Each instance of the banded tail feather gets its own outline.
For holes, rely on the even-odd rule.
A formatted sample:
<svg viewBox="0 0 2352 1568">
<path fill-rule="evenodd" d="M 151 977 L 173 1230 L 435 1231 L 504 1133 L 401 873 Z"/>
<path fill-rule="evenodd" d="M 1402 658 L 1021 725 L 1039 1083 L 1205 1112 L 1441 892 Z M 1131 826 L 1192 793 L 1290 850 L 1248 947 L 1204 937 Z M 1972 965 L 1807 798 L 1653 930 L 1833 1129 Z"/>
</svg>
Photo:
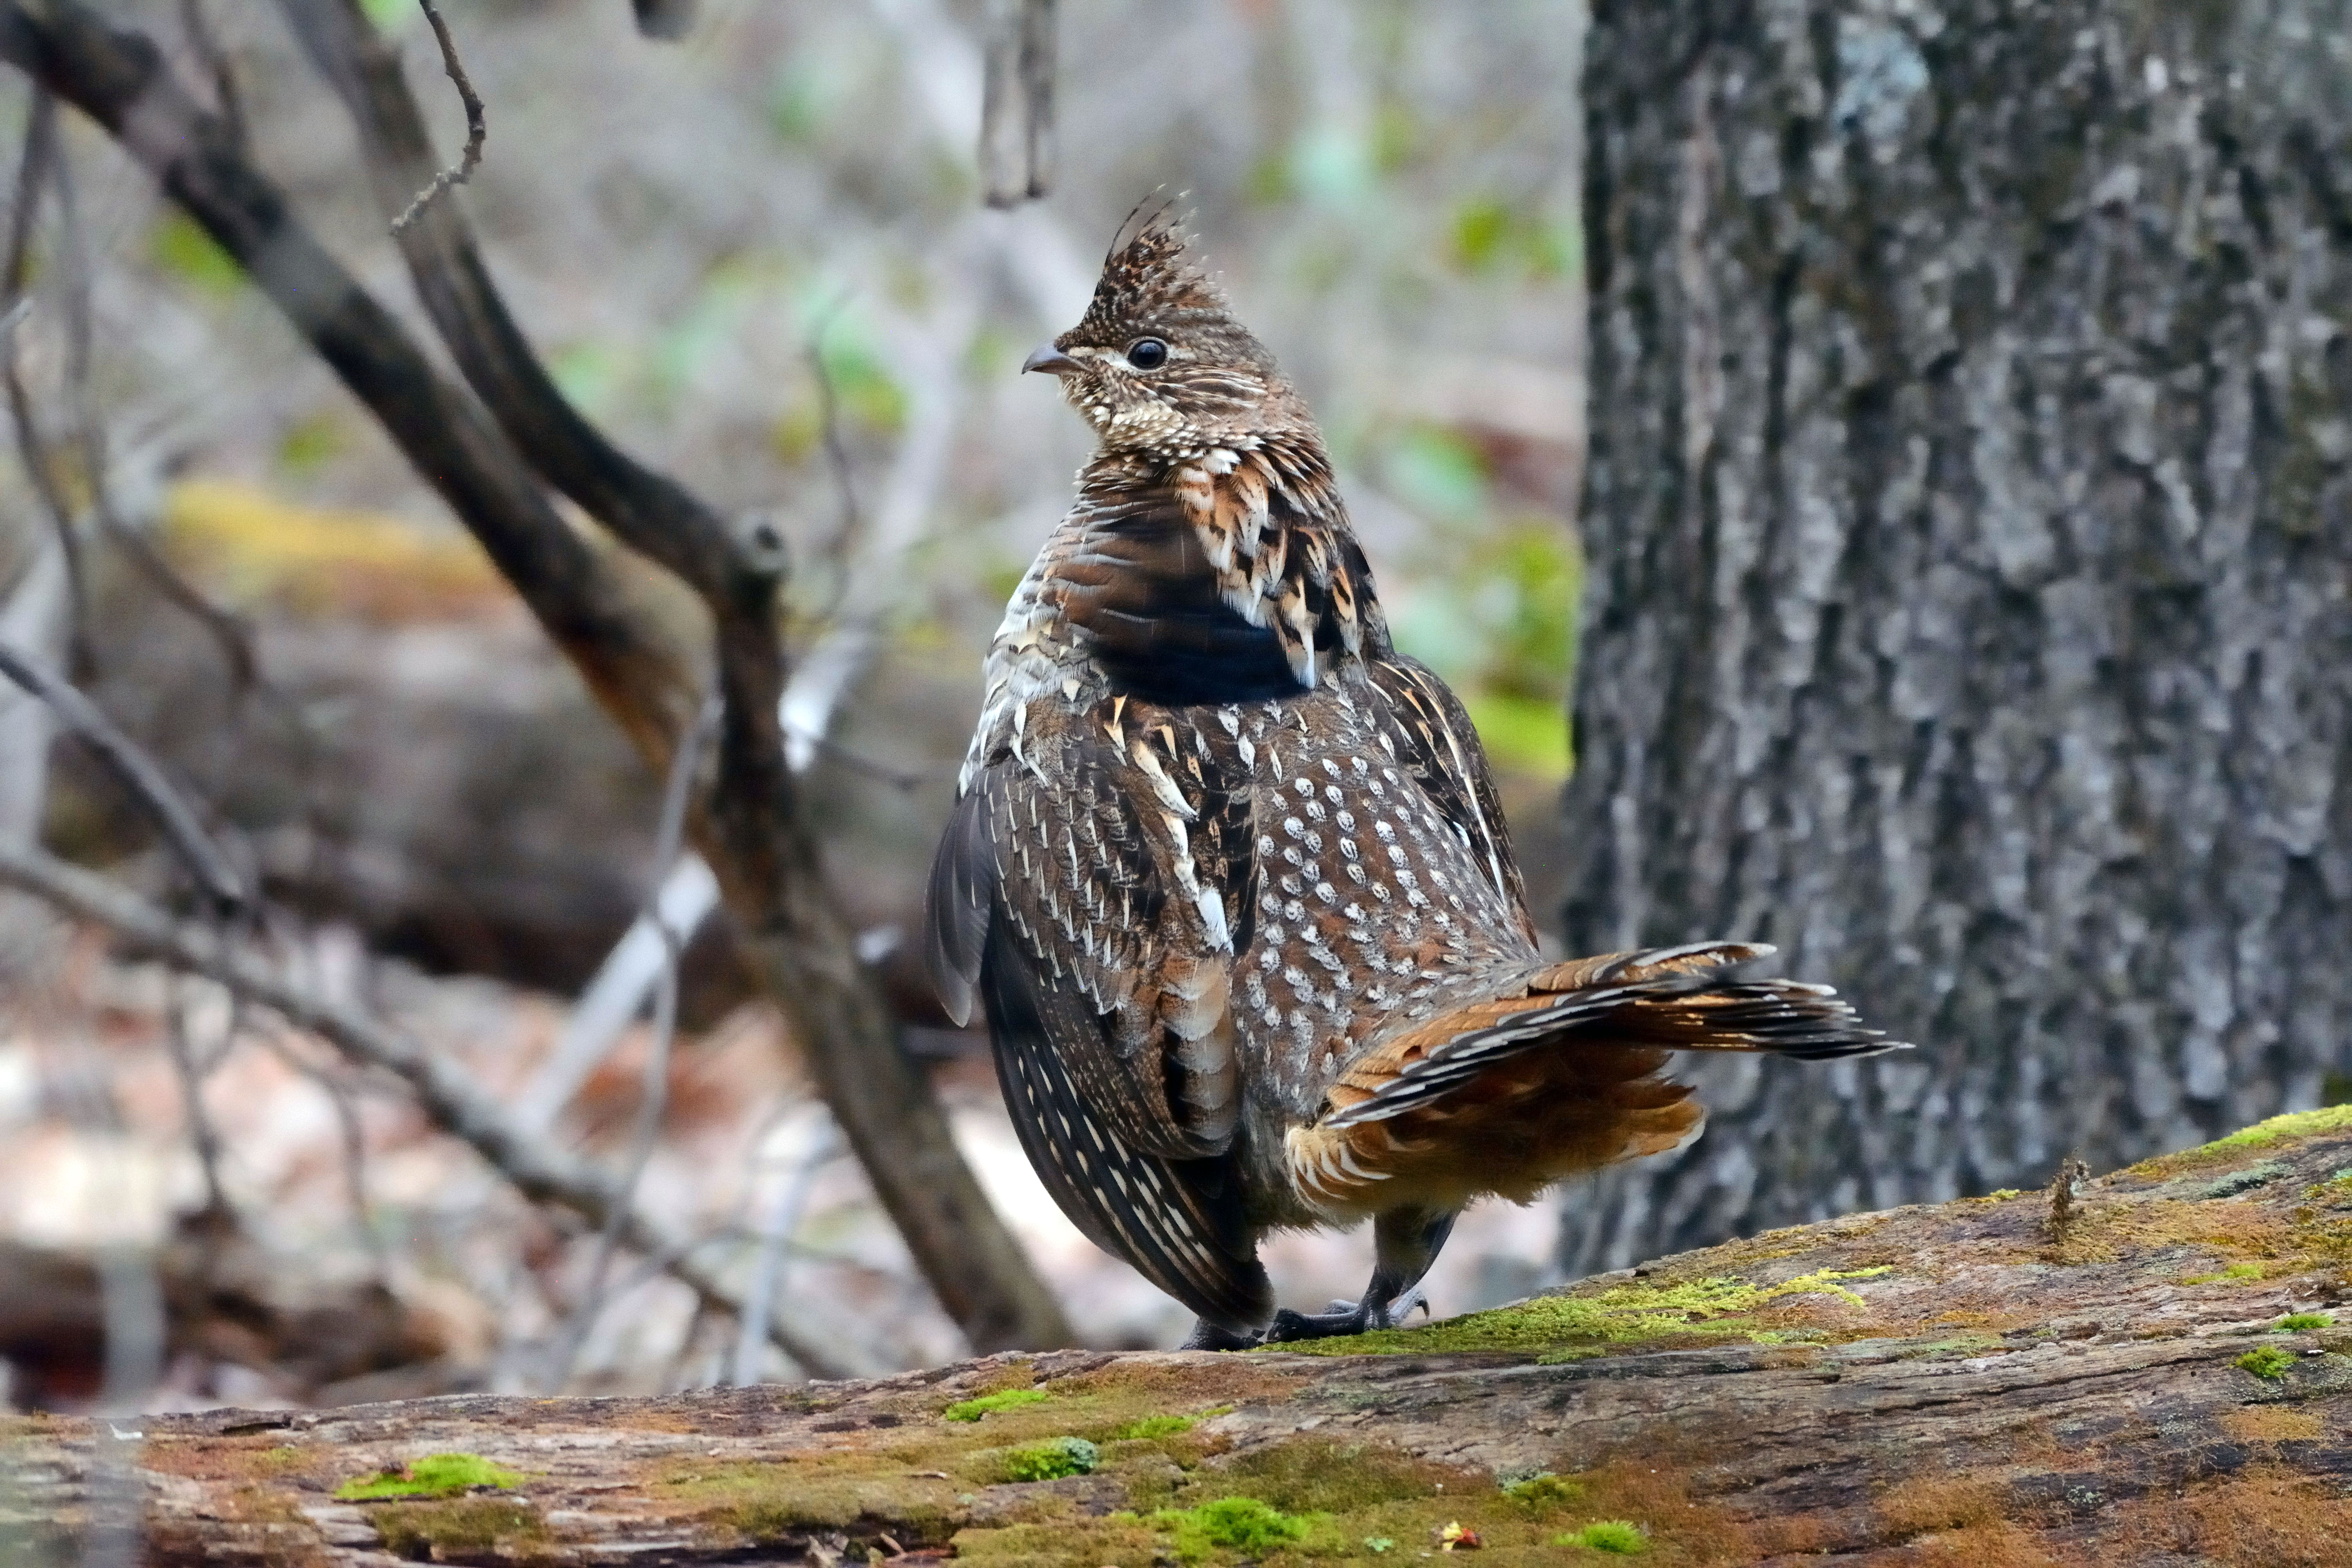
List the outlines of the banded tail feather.
<svg viewBox="0 0 2352 1568">
<path fill-rule="evenodd" d="M 1418 1192 L 1458 1164 L 1465 1194 L 1491 1180 L 1496 1162 L 1477 1157 L 1483 1127 L 1531 1142 L 1517 1184 L 1528 1195 L 1576 1172 L 1678 1146 L 1698 1131 L 1703 1116 L 1685 1087 L 1661 1077 L 1674 1051 L 1757 1052 L 1822 1060 L 1906 1047 L 1867 1027 L 1831 987 L 1777 979 L 1735 980 L 1730 972 L 1774 952 L 1763 944 L 1702 942 L 1529 967 L 1519 981 L 1370 1041 L 1326 1090 L 1324 1115 L 1288 1138 L 1294 1176 L 1336 1209 L 1377 1201 L 1379 1184 L 1408 1174 Z"/>
</svg>

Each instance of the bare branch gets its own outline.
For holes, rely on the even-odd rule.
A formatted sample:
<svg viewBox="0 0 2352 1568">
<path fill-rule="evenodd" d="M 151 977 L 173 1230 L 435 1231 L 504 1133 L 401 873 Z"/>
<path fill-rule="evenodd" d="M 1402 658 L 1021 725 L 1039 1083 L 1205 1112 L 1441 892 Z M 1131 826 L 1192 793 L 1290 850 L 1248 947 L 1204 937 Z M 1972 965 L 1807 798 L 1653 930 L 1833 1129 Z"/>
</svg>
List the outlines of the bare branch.
<svg viewBox="0 0 2352 1568">
<path fill-rule="evenodd" d="M 0 881 L 121 935 L 174 967 L 207 976 L 329 1042 L 355 1063 L 390 1072 L 406 1084 L 433 1124 L 467 1144 L 527 1198 L 567 1208 L 598 1227 L 618 1216 L 622 1237 L 635 1251 L 675 1258 L 668 1271 L 714 1309 L 740 1319 L 741 1303 L 707 1270 L 689 1259 L 693 1244 L 676 1237 L 667 1225 L 626 1205 L 605 1177 L 516 1128 L 497 1100 L 451 1060 L 420 1047 L 359 1012 L 287 980 L 248 952 L 215 933 L 173 919 L 117 886 L 38 850 L 0 845 Z M 771 1322 L 770 1340 L 814 1376 L 846 1376 L 848 1368 L 832 1348 L 817 1346 L 786 1324 Z"/>
<path fill-rule="evenodd" d="M 75 508 L 64 490 L 23 374 L 20 337 L 13 329 L 0 343 L 0 372 L 14 424 L 20 459 L 56 534 L 66 570 L 70 609 L 68 638 L 75 668 L 88 669 L 94 662 L 88 634 L 87 575 L 75 523 Z M 0 263 L 0 296 L 12 318 L 29 309 L 30 248 L 40 200 L 58 159 L 55 95 L 37 86 L 31 100 L 12 205 L 5 261 Z"/>
<path fill-rule="evenodd" d="M 67 402 L 72 413 L 90 510 L 106 536 L 166 599 L 196 622 L 219 646 L 230 675 L 232 705 L 261 684 L 258 662 L 248 627 L 239 617 L 215 604 L 182 576 L 115 505 L 105 424 L 92 389 L 94 349 L 93 260 L 82 220 L 71 166 L 60 147 L 51 161 L 50 181 L 57 196 L 64 243 L 67 315 Z M 217 71 L 226 103 L 235 105 L 234 89 L 226 61 L 206 57 Z M 192 33 L 202 35 L 203 17 L 196 0 L 185 0 Z"/>
<path fill-rule="evenodd" d="M 862 518 L 852 466 L 843 436 L 839 395 L 823 354 L 825 336 L 845 300 L 838 300 L 821 314 L 811 334 L 805 353 L 818 390 L 823 447 L 839 495 L 841 514 L 836 529 L 824 546 L 824 556 L 833 578 L 825 615 L 830 617 L 847 592 L 850 560 L 862 531 Z"/>
<path fill-rule="evenodd" d="M 390 224 L 391 232 L 396 236 L 404 233 L 431 203 L 452 187 L 467 182 L 480 163 L 487 135 L 485 106 L 469 81 L 449 29 L 433 0 L 418 0 L 438 43 L 446 74 L 457 88 L 466 112 L 468 134 L 458 164 L 440 170 Z"/>
<path fill-rule="evenodd" d="M 248 900 L 244 882 L 203 826 L 196 812 L 152 759 L 89 700 L 61 677 L 10 647 L 0 643 L 0 674 L 48 705 L 63 724 L 84 741 L 156 821 L 193 879 L 222 913 L 242 909 Z"/>
<path fill-rule="evenodd" d="M 698 495 L 623 454 L 562 397 L 507 309 L 457 207 L 439 203 L 399 237 L 421 298 L 462 372 L 528 463 L 623 542 L 679 576 L 699 595 L 714 621 L 716 669 L 726 712 L 714 779 L 694 814 L 694 841 L 711 868 L 764 986 L 786 1012 L 850 1143 L 944 1307 L 979 1348 L 1067 1342 L 1068 1323 L 956 1147 L 936 1092 L 907 1051 L 877 983 L 857 960 L 852 922 L 830 892 L 787 766 L 780 711 L 785 670 L 774 617 L 778 566 Z M 433 161 L 421 118 L 395 54 L 376 38 L 353 0 L 283 0 L 290 22 L 358 121 L 379 201 L 395 200 Z M 649 755 L 664 767 L 683 721 Z"/>
<path fill-rule="evenodd" d="M 249 141 L 248 127 L 245 118 L 241 96 L 227 56 L 213 33 L 202 0 L 181 0 L 180 10 L 183 28 L 199 62 L 211 80 L 218 113 L 233 138 L 242 146 Z"/>
<path fill-rule="evenodd" d="M 297 218 L 284 195 L 246 158 L 219 120 L 198 107 L 163 68 L 160 50 L 142 34 L 115 31 L 72 0 L 35 7 L 0 3 L 0 55 L 80 108 L 113 135 L 249 275 L 383 426 L 417 472 L 443 496 L 639 749 L 664 757 L 698 698 L 691 658 L 667 630 L 637 612 L 614 565 L 561 516 L 478 406 L 440 377 L 398 321 L 352 279 Z"/>
<path fill-rule="evenodd" d="M 318 1087 L 328 1098 L 337 1118 L 341 1140 L 348 1200 L 352 1210 L 354 1223 L 379 1281 L 390 1277 L 390 1262 L 384 1239 L 374 1221 L 368 1173 L 364 1131 L 351 1088 L 327 1068 L 311 1061 L 285 1040 L 264 1032 L 257 1035 L 263 1048 Z"/>
<path fill-rule="evenodd" d="M 977 1349 L 991 1350 L 1068 1343 L 1067 1321 L 958 1150 L 934 1088 L 906 1049 L 878 984 L 856 958 L 855 928 L 829 892 L 785 765 L 779 710 L 783 668 L 774 625 L 775 563 L 684 487 L 626 458 L 563 401 L 503 306 L 455 203 L 435 203 L 399 239 L 423 298 L 458 365 L 500 424 L 439 378 L 403 328 L 296 220 L 284 195 L 165 70 L 151 38 L 105 23 L 79 0 L 0 0 L 0 55 L 83 110 L 113 134 L 289 317 L 457 513 L 643 754 L 663 770 L 694 714 L 702 684 L 675 633 L 635 603 L 609 560 L 557 513 L 517 453 L 630 546 L 687 580 L 712 612 L 724 722 L 714 784 L 693 815 L 693 839 L 717 878 L 750 960 L 806 1046 L 812 1072 L 932 1289 Z M 359 120 L 379 198 L 397 207 L 434 163 L 396 55 L 376 41 L 352 0 L 284 0 L 290 21 Z"/>
<path fill-rule="evenodd" d="M 600 1237 L 586 1290 L 550 1382 L 561 1388 L 604 1305 L 612 1256 L 619 1241 L 618 1215 L 633 1198 L 653 1153 L 667 1103 L 668 1072 L 676 1026 L 681 935 L 656 917 L 661 889 L 680 851 L 687 813 L 699 761 L 723 718 L 720 704 L 713 695 L 674 754 L 657 826 L 655 873 L 641 913 L 656 919 L 662 940 L 662 963 L 655 1005 L 655 1037 L 647 1057 L 631 1152 L 614 1219 L 607 1222 Z"/>
<path fill-rule="evenodd" d="M 671 41 L 684 37 L 694 22 L 698 9 L 698 0 L 632 0 L 636 27 L 642 37 Z"/>
<path fill-rule="evenodd" d="M 759 1350 L 765 1343 L 765 1325 L 774 1301 L 781 1296 L 794 1237 L 819 1171 L 841 1152 L 835 1123 L 826 1118 L 808 1150 L 782 1184 L 761 1233 L 732 1361 L 731 1381 L 740 1386 L 758 1382 Z"/>
<path fill-rule="evenodd" d="M 199 1065 L 189 1037 L 186 1008 L 177 983 L 165 1005 L 167 1046 L 181 1095 L 191 1145 L 197 1157 L 206 1195 L 206 1213 L 227 1215 L 231 1211 L 220 1173 L 221 1143 L 218 1131 L 203 1102 L 202 1092 L 205 1073 Z"/>
<path fill-rule="evenodd" d="M 989 16 L 983 70 L 982 121 L 980 135 L 980 161 L 987 205 L 1003 209 L 1048 195 L 1053 181 L 1055 155 L 1054 106 L 1055 0 L 994 0 Z"/>
</svg>

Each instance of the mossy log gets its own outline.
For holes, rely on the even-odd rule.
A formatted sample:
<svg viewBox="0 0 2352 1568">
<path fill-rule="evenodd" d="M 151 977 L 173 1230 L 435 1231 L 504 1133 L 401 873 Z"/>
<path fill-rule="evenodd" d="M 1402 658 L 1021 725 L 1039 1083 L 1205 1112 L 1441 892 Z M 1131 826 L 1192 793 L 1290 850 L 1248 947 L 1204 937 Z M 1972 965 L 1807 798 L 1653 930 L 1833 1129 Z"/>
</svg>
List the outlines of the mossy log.
<svg viewBox="0 0 2352 1568">
<path fill-rule="evenodd" d="M 1885 1563 L 2289 1565 L 2345 1563 L 2352 1535 L 2352 1317 L 2334 1322 L 2352 1287 L 2352 1107 L 2292 1116 L 2093 1182 L 1851 1217 L 1670 1258 L 1501 1310 L 1304 1352 L 1008 1354 L 874 1382 L 711 1390 L 658 1399 L 449 1398 L 313 1412 L 217 1412 L 124 1424 L 38 1417 L 0 1425 L 0 1561 L 61 1562 L 136 1510 L 148 1561 L 289 1564 L 961 1561 L 1049 1564 L 1397 1562 L 1476 1546 L 1491 1563 L 1602 1561 L 1630 1550 L 1654 1563 Z"/>
</svg>

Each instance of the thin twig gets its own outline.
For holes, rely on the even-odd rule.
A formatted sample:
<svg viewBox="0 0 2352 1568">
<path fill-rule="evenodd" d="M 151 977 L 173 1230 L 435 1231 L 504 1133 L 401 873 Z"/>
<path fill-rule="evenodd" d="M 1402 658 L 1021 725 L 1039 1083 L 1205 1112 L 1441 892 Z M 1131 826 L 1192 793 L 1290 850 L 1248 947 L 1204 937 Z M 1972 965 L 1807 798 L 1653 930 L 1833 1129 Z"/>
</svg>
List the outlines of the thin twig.
<svg viewBox="0 0 2352 1568">
<path fill-rule="evenodd" d="M 0 372 L 15 427 L 20 458 L 58 541 L 68 584 L 70 665 L 84 671 L 95 667 L 89 629 L 87 576 L 74 521 L 75 509 L 65 492 L 36 414 L 35 404 L 23 375 L 19 335 L 12 331 L 0 344 Z M 4 264 L 0 262 L 0 295 L 11 315 L 28 304 L 31 243 L 41 195 L 58 162 L 56 99 L 45 87 L 35 86 L 19 162 Z"/>
<path fill-rule="evenodd" d="M 240 618 L 214 604 L 170 565 L 142 531 L 122 516 L 113 500 L 106 426 L 93 391 L 94 342 L 93 260 L 82 221 L 69 163 L 60 153 L 52 159 L 49 178 L 58 197 L 66 259 L 68 404 L 72 412 L 91 510 L 105 534 L 168 600 L 194 620 L 217 642 L 228 667 L 232 711 L 260 682 L 258 661 L 248 627 Z M 194 11 L 198 0 L 185 0 L 193 18 L 191 26 L 201 31 L 201 13 Z M 226 61 L 218 66 L 226 82 Z"/>
<path fill-rule="evenodd" d="M 193 49 L 212 82 L 218 114 L 237 144 L 243 146 L 248 142 L 248 132 L 241 98 L 228 57 L 212 32 L 201 0 L 180 0 L 183 27 Z"/>
<path fill-rule="evenodd" d="M 827 1115 L 810 1148 L 790 1174 L 763 1228 L 734 1352 L 731 1382 L 739 1387 L 758 1382 L 759 1352 L 765 1343 L 765 1325 L 782 1292 L 795 1236 L 819 1171 L 842 1152 L 836 1126 Z"/>
<path fill-rule="evenodd" d="M 454 186 L 467 183 L 481 162 L 487 133 L 485 107 L 469 80 L 449 29 L 433 0 L 418 0 L 438 43 L 446 73 L 459 94 L 467 121 L 467 135 L 458 165 L 441 170 L 389 226 L 394 236 L 404 232 L 432 202 Z"/>
<path fill-rule="evenodd" d="M 89 699 L 61 677 L 5 644 L 0 644 L 0 674 L 47 704 L 66 727 L 80 737 L 150 813 L 197 884 L 222 913 L 242 909 L 248 900 L 244 882 L 203 826 L 195 811 L 164 774 L 161 767 Z"/>
<path fill-rule="evenodd" d="M 613 1255 L 620 1241 L 619 1219 L 632 1202 L 651 1157 L 667 1106 L 668 1068 L 676 1022 L 681 938 L 658 914 L 659 890 L 679 854 L 701 754 L 714 739 L 724 714 L 719 698 L 710 695 L 674 753 L 665 789 L 657 831 L 655 871 L 641 915 L 654 919 L 662 941 L 662 964 L 656 994 L 654 1039 L 647 1057 L 631 1153 L 616 1205 L 601 1235 L 583 1297 L 550 1381 L 558 1389 L 562 1385 L 605 1301 L 605 1285 Z"/>
<path fill-rule="evenodd" d="M 1068 1342 L 1066 1321 L 957 1148 L 935 1090 L 907 1054 L 875 977 L 855 962 L 855 928 L 822 880 L 816 843 L 785 767 L 775 719 L 784 675 L 772 621 L 773 571 L 750 571 L 728 521 L 675 481 L 631 461 L 563 402 L 499 300 L 454 202 L 400 237 L 425 305 L 480 401 L 466 399 L 436 373 L 412 336 L 295 218 L 278 186 L 230 145 L 225 130 L 177 85 L 138 29 L 110 26 L 82 0 L 0 0 L 0 55 L 82 109 L 185 206 L 374 413 L 428 483 L 447 499 L 639 749 L 664 766 L 700 694 L 685 638 L 628 595 L 618 574 L 550 505 L 541 484 L 554 484 L 628 545 L 688 580 L 710 609 L 729 727 L 710 798 L 696 815 L 696 846 L 720 868 L 751 962 L 793 1022 L 848 1139 L 944 1306 L 982 1350 Z M 352 26 L 358 7 L 288 2 L 289 16 L 366 128 L 361 141 L 388 216 L 431 173 L 434 161 L 394 55 Z"/>
<path fill-rule="evenodd" d="M 824 733 L 810 734 L 794 728 L 792 734 L 851 770 L 903 791 L 929 789 L 953 773 L 951 765 L 931 765 L 919 769 L 899 767 L 868 757 Z"/>
<path fill-rule="evenodd" d="M 979 154 L 987 205 L 1002 208 L 1045 196 L 1050 191 L 1054 172 L 1055 0 L 996 0 L 989 23 L 983 66 L 983 98 Z"/>
<path fill-rule="evenodd" d="M 818 390 L 822 445 L 839 495 L 841 520 L 823 552 L 831 578 L 829 601 L 822 616 L 830 619 L 847 590 L 850 557 L 863 531 L 863 520 L 856 488 L 854 472 L 842 431 L 839 395 L 823 353 L 826 336 L 848 299 L 845 293 L 820 314 L 804 350 Z"/>
<path fill-rule="evenodd" d="M 285 1039 L 266 1032 L 257 1035 L 264 1049 L 319 1088 L 327 1096 L 337 1118 L 341 1142 L 347 1194 L 356 1226 L 380 1283 L 390 1279 L 390 1259 L 385 1242 L 374 1222 L 368 1174 L 364 1130 L 350 1087 L 326 1068 L 307 1059 Z"/>
<path fill-rule="evenodd" d="M 656 1384 L 660 1392 L 666 1394 L 683 1392 L 688 1387 L 688 1368 L 697 1350 L 708 1315 L 698 1301 Z"/>
<path fill-rule="evenodd" d="M 389 1072 L 407 1085 L 426 1117 L 442 1131 L 467 1144 L 527 1198 L 572 1210 L 592 1225 L 603 1226 L 617 1203 L 615 1189 L 602 1174 L 513 1127 L 498 1100 L 457 1065 L 350 1007 L 289 983 L 250 952 L 202 927 L 174 920 L 121 888 L 37 849 L 0 844 L 0 882 L 121 935 L 165 963 L 210 977 L 318 1036 L 357 1064 Z M 690 1247 L 656 1219 L 639 1211 L 625 1215 L 623 1237 L 631 1248 L 648 1255 L 675 1255 L 669 1272 L 717 1310 L 740 1318 L 741 1304 L 712 1274 L 689 1261 Z M 856 1370 L 835 1347 L 816 1345 L 783 1322 L 770 1323 L 770 1340 L 813 1376 L 856 1376 Z"/>
<path fill-rule="evenodd" d="M 184 978 L 176 977 L 165 1004 L 167 1045 L 181 1093 L 191 1145 L 197 1157 L 206 1195 L 206 1213 L 225 1216 L 232 1212 L 220 1175 L 221 1140 L 201 1096 L 205 1073 L 201 1070 L 190 1040 L 183 989 Z"/>
</svg>

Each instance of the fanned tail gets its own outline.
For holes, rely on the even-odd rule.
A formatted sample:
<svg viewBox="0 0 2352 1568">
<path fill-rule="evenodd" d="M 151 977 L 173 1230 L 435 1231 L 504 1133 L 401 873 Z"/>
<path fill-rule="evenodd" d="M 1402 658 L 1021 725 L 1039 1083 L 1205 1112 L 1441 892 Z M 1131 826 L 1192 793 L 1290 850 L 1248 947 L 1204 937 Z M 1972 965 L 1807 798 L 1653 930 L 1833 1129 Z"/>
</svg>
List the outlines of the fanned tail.
<svg viewBox="0 0 2352 1568">
<path fill-rule="evenodd" d="M 1763 944 L 1709 942 L 1528 967 L 1486 995 L 1370 1040 L 1328 1090 L 1323 1117 L 1289 1136 L 1293 1174 L 1308 1195 L 1339 1210 L 1393 1204 L 1412 1193 L 1465 1199 L 1486 1191 L 1522 1199 L 1572 1173 L 1677 1147 L 1697 1132 L 1704 1115 L 1685 1087 L 1658 1077 L 1672 1050 L 1761 1052 L 1820 1060 L 1906 1048 L 1868 1026 L 1830 987 L 1780 979 L 1733 980 L 1728 972 L 1774 952 Z"/>
</svg>

